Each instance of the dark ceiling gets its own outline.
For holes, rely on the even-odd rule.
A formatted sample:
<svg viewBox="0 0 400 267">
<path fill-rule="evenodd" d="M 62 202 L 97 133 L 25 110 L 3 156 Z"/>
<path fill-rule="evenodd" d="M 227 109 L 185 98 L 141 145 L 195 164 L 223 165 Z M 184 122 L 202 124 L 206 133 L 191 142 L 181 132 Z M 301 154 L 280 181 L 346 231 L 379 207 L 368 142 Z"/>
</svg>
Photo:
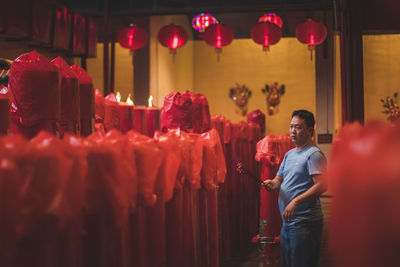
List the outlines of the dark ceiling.
<svg viewBox="0 0 400 267">
<path fill-rule="evenodd" d="M 69 7 L 77 10 L 88 15 L 99 16 L 103 15 L 104 5 L 108 1 L 109 11 L 111 15 L 128 15 L 132 16 L 137 15 L 176 14 L 181 14 L 199 12 L 206 10 L 209 12 L 245 12 L 268 8 L 279 9 L 306 9 L 326 7 L 331 5 L 335 0 L 83 0 L 61 0 L 62 3 Z"/>
<path fill-rule="evenodd" d="M 140 24 L 143 20 L 143 16 L 156 15 L 170 15 L 174 14 L 187 15 L 190 22 L 192 17 L 200 12 L 208 12 L 213 14 L 219 21 L 228 25 L 233 28 L 235 38 L 249 38 L 251 27 L 257 22 L 258 18 L 268 12 L 275 12 L 283 19 L 284 23 L 282 30 L 283 36 L 295 36 L 295 29 L 297 25 L 309 18 L 321 21 L 326 20 L 326 11 L 333 10 L 333 6 L 334 0 L 212 0 L 109 0 L 60 0 L 63 4 L 81 13 L 99 18 L 98 19 L 101 24 L 104 14 L 104 5 L 108 1 L 110 17 L 114 26 L 113 33 L 115 39 L 119 29 L 132 23 L 144 27 Z M 100 26 L 100 31 L 99 40 L 102 41 L 102 29 Z M 198 39 L 197 33 L 193 31 L 194 39 Z"/>
</svg>

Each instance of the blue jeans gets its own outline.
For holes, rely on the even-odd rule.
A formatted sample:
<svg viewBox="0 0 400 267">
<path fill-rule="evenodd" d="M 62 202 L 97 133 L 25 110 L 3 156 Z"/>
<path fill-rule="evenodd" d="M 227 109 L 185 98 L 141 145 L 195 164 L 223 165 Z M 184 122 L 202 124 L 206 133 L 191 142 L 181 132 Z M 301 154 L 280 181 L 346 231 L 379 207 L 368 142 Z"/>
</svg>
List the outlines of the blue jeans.
<svg viewBox="0 0 400 267">
<path fill-rule="evenodd" d="M 283 223 L 281 231 L 281 247 L 282 267 L 317 267 L 319 258 L 320 248 L 320 243 L 322 232 L 323 220 L 316 220 L 318 221 L 304 222 L 297 222 L 290 225 Z"/>
</svg>

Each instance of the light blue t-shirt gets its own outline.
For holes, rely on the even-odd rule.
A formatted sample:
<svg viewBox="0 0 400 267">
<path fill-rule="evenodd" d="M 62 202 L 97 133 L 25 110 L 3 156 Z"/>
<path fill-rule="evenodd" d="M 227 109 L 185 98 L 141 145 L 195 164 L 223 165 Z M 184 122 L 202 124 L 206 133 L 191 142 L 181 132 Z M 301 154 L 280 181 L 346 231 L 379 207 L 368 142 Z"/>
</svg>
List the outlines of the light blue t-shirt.
<svg viewBox="0 0 400 267">
<path fill-rule="evenodd" d="M 296 151 L 296 148 L 292 149 L 286 153 L 278 171 L 277 175 L 283 177 L 283 180 L 280 188 L 279 201 L 278 200 L 281 216 L 286 206 L 292 199 L 306 191 L 314 185 L 312 175 L 325 173 L 324 172 L 326 164 L 326 160 L 324 155 L 317 146 L 311 145 L 300 151 Z M 319 197 L 317 199 L 299 204 L 291 221 L 284 223 L 291 224 L 302 221 L 312 221 L 322 219 L 323 217 Z"/>
</svg>

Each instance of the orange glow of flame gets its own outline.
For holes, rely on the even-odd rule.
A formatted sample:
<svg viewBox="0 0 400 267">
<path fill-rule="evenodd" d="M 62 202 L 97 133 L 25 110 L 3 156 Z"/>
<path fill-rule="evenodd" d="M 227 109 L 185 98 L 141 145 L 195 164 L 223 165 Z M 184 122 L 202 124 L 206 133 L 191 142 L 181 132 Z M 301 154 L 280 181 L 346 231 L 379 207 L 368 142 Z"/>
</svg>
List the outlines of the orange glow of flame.
<svg viewBox="0 0 400 267">
<path fill-rule="evenodd" d="M 148 100 L 148 107 L 152 107 L 152 104 L 153 98 L 151 95 Z"/>
<path fill-rule="evenodd" d="M 126 101 L 127 104 L 132 105 L 134 104 L 131 98 L 131 94 L 129 94 Z"/>
<path fill-rule="evenodd" d="M 116 94 L 116 97 L 118 104 L 121 100 L 121 95 L 118 91 Z"/>
</svg>

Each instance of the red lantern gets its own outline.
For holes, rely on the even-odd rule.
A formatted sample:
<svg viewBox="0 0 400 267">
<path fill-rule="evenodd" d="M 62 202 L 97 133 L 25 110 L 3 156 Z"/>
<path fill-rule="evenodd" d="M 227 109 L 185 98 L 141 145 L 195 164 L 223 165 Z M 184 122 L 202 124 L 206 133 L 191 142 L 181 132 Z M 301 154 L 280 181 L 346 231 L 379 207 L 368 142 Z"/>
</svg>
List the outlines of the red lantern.
<svg viewBox="0 0 400 267">
<path fill-rule="evenodd" d="M 275 24 L 280 28 L 282 28 L 283 22 L 281 18 L 274 13 L 269 13 L 259 18 L 258 22 L 269 22 Z"/>
<path fill-rule="evenodd" d="M 130 27 L 126 27 L 121 30 L 118 35 L 118 40 L 120 44 L 122 47 L 130 49 L 132 51 L 134 51 L 143 47 L 147 43 L 148 35 L 145 29 L 136 26 L 132 26 Z"/>
<path fill-rule="evenodd" d="M 177 48 L 184 46 L 188 39 L 186 30 L 183 27 L 172 24 L 171 25 L 165 26 L 159 30 L 157 37 L 160 43 L 164 46 L 169 47 L 172 54 L 175 54 Z"/>
<path fill-rule="evenodd" d="M 252 27 L 251 32 L 251 38 L 252 38 L 254 42 L 263 46 L 263 51 L 269 50 L 269 46 L 277 43 L 280 39 L 282 35 L 281 29 L 275 24 L 274 23 L 266 22 L 259 22 Z"/>
<path fill-rule="evenodd" d="M 208 44 L 215 47 L 218 54 L 220 53 L 223 46 L 227 46 L 228 45 L 232 42 L 233 38 L 233 32 L 232 28 L 227 25 L 221 24 L 215 24 L 208 27 L 207 27 L 204 33 L 204 39 L 206 42 Z"/>
<path fill-rule="evenodd" d="M 201 13 L 192 18 L 192 26 L 196 31 L 200 32 L 204 32 L 207 27 L 213 24 L 219 23 L 218 22 L 215 17 L 210 14 L 206 13 Z"/>
<path fill-rule="evenodd" d="M 302 43 L 307 44 L 310 51 L 314 50 L 315 49 L 315 45 L 321 44 L 326 38 L 327 34 L 327 30 L 324 24 L 319 22 L 314 21 L 310 19 L 307 20 L 307 21 L 303 23 L 298 25 L 296 28 L 296 36 L 298 40 Z"/>
</svg>

